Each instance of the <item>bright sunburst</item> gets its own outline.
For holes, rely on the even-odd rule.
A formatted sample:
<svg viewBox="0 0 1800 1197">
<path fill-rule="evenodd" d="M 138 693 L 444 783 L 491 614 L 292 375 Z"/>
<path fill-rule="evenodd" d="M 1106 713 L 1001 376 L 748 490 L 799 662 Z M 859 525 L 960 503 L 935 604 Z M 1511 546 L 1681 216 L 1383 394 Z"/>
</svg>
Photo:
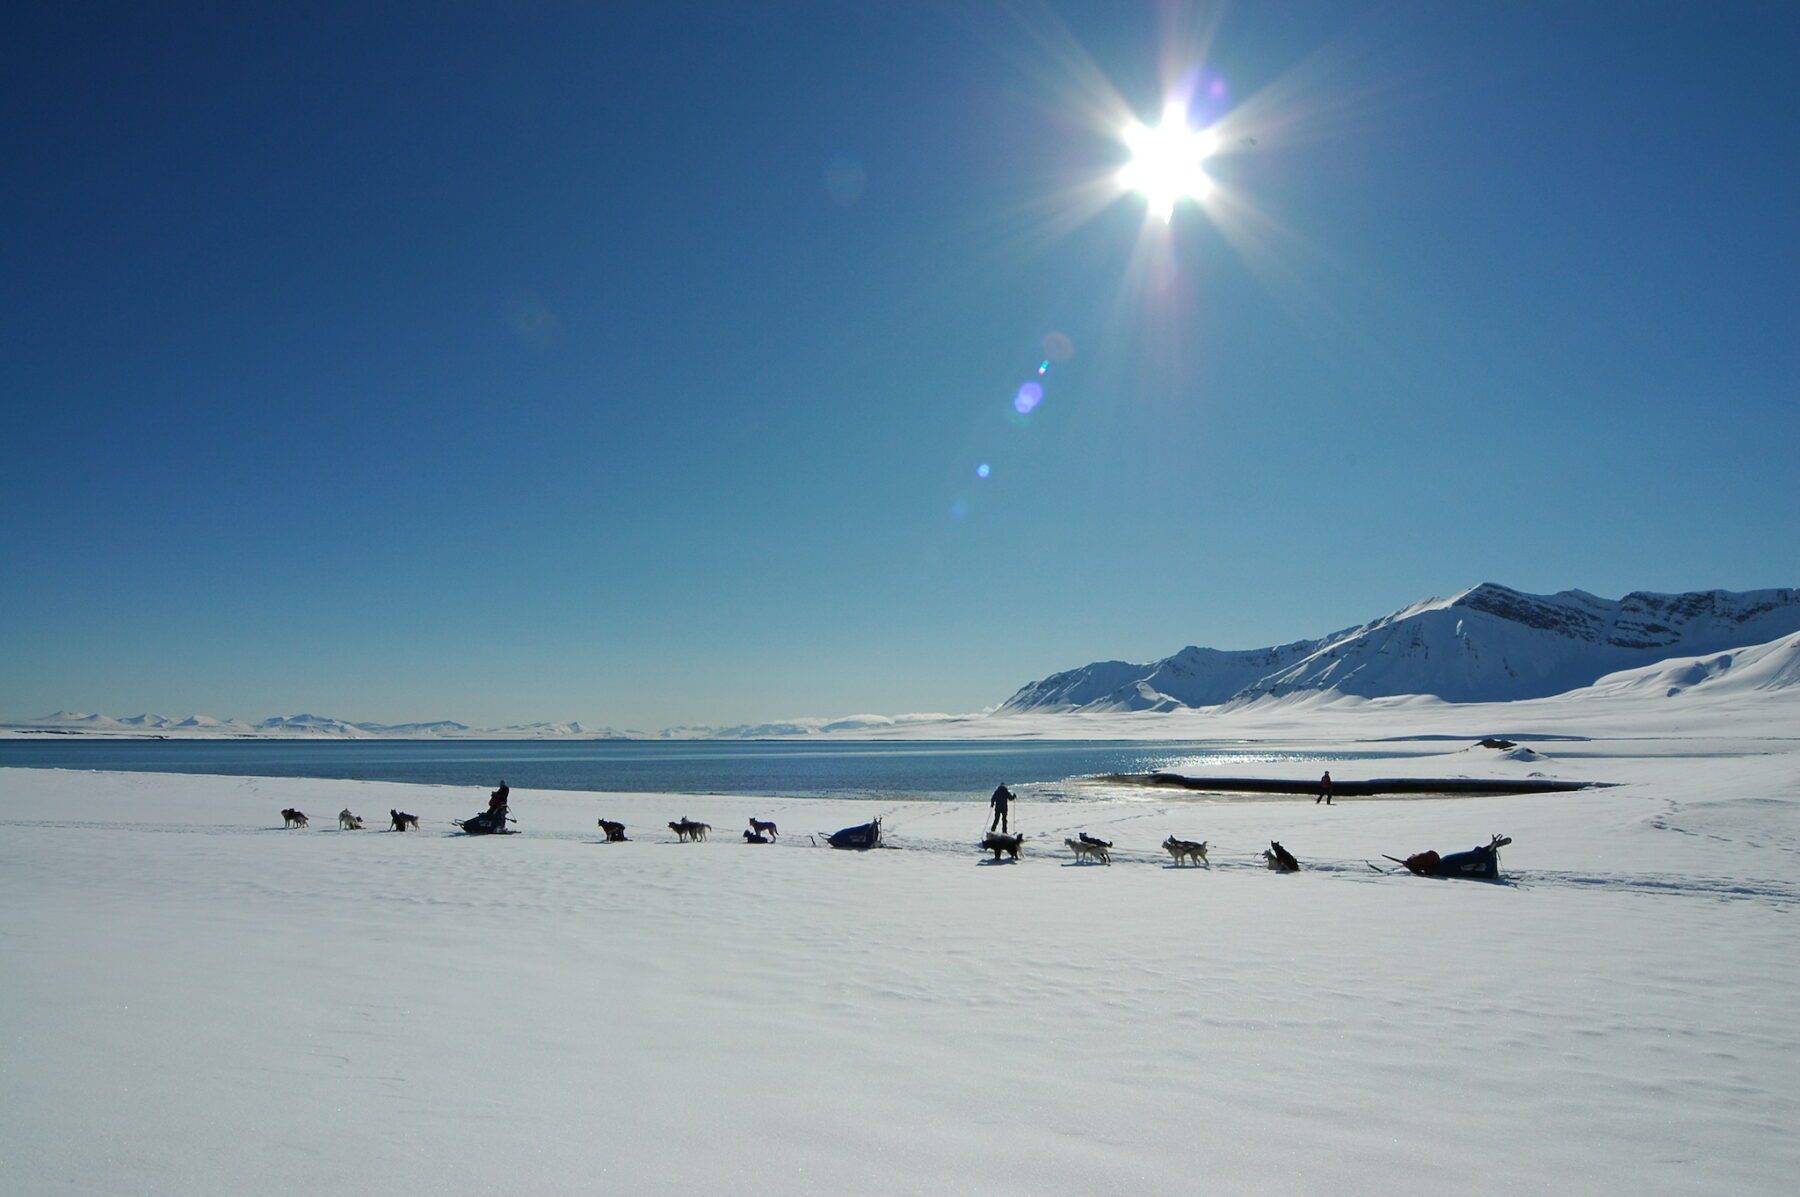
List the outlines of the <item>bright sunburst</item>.
<svg viewBox="0 0 1800 1197">
<path fill-rule="evenodd" d="M 1145 196 L 1149 212 L 1166 223 L 1171 220 L 1176 203 L 1184 197 L 1203 201 L 1213 186 L 1201 163 L 1219 149 L 1218 138 L 1211 129 L 1194 129 L 1189 126 L 1185 105 L 1174 100 L 1165 107 L 1161 126 L 1153 129 L 1135 120 L 1126 126 L 1122 135 L 1133 156 L 1118 176 L 1124 186 Z"/>
</svg>

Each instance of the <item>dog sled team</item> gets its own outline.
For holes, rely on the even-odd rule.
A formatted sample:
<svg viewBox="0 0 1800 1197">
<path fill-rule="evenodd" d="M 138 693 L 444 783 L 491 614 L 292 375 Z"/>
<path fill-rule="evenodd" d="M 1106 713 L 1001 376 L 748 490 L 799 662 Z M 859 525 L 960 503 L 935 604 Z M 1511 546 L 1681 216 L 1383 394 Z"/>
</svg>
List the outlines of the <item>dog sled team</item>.
<svg viewBox="0 0 1800 1197">
<path fill-rule="evenodd" d="M 1403 857 L 1384 856 L 1417 876 L 1499 879 L 1499 849 L 1511 843 L 1511 838 L 1495 834 L 1487 844 L 1443 856 L 1432 850 Z M 978 846 L 983 853 L 992 853 L 992 863 L 1020 861 L 1027 836 L 1010 831 L 1010 809 L 1017 796 L 1003 783 L 991 795 L 992 819 Z M 509 785 L 502 779 L 499 788 L 492 792 L 486 809 L 468 819 L 453 821 L 468 835 L 510 834 Z M 1113 842 L 1082 831 L 1062 841 L 1078 864 L 1112 865 Z M 1170 834 L 1160 846 L 1171 857 L 1171 867 L 1211 867 L 1207 841 L 1182 839 Z M 824 836 L 829 847 L 864 850 L 881 845 L 881 819 Z M 1277 840 L 1258 855 L 1269 870 L 1288 874 L 1303 870 L 1299 860 Z M 780 839 L 776 822 L 752 817 L 741 835 L 746 844 L 773 844 Z M 684 817 L 666 824 L 680 842 L 705 842 L 712 825 Z M 625 823 L 600 817 L 598 825 L 608 843 L 629 842 Z M 419 816 L 394 809 L 389 811 L 391 831 L 419 830 Z M 284 829 L 308 828 L 306 813 L 292 807 L 281 810 Z M 364 830 L 364 820 L 345 807 L 337 816 L 340 831 Z M 1329 803 L 1330 781 L 1326 773 L 1320 797 Z"/>
<path fill-rule="evenodd" d="M 390 809 L 390 829 L 396 831 L 419 830 L 418 816 Z M 337 819 L 340 831 L 365 830 L 364 818 L 353 813 L 347 807 L 339 812 Z M 285 808 L 280 812 L 286 829 L 309 827 L 309 821 L 304 812 L 294 808 Z"/>
</svg>

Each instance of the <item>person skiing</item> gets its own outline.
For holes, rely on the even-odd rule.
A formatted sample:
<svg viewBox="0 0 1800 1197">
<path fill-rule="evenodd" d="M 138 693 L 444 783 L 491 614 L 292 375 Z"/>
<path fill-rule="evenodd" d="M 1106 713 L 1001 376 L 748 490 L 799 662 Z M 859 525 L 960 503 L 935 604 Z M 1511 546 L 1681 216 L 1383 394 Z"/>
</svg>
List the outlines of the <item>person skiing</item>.
<svg viewBox="0 0 1800 1197">
<path fill-rule="evenodd" d="M 1004 784 L 1000 784 L 994 792 L 989 802 L 995 813 L 989 828 L 990 832 L 997 829 L 1004 833 L 1009 833 L 1009 804 L 1016 797 Z"/>
<path fill-rule="evenodd" d="M 1318 796 L 1315 799 L 1315 806 L 1321 802 L 1327 805 L 1332 805 L 1332 784 L 1330 772 L 1326 771 L 1321 778 Z"/>
</svg>

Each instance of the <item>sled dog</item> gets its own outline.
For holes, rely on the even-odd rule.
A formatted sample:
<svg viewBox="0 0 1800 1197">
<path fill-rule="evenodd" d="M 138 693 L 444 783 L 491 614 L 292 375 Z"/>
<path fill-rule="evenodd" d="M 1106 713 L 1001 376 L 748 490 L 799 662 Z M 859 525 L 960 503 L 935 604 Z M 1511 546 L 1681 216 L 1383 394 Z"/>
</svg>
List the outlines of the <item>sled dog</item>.
<svg viewBox="0 0 1800 1197">
<path fill-rule="evenodd" d="M 351 813 L 349 809 L 345 808 L 338 817 L 340 830 L 358 830 L 363 829 L 363 822 L 361 818 Z"/>
<path fill-rule="evenodd" d="M 1080 839 L 1065 839 L 1065 843 L 1074 853 L 1078 863 L 1089 859 L 1094 858 L 1105 864 L 1110 865 L 1110 857 L 1106 846 L 1101 844 L 1087 842 Z"/>
<path fill-rule="evenodd" d="M 985 836 L 980 846 L 983 851 L 993 851 L 995 863 L 1000 860 L 1002 853 L 1008 854 L 1015 863 L 1019 860 L 1024 838 L 1024 834 L 1010 835 L 989 831 Z"/>
<path fill-rule="evenodd" d="M 1197 842 L 1178 839 L 1171 835 L 1161 845 L 1172 857 L 1177 867 L 1185 861 L 1192 864 L 1205 864 L 1210 867 L 1207 857 L 1208 844 L 1204 841 Z"/>
<path fill-rule="evenodd" d="M 625 833 L 625 825 L 621 822 L 607 820 L 603 818 L 598 820 L 598 825 L 604 833 L 607 842 L 626 842 L 628 838 Z"/>
<path fill-rule="evenodd" d="M 750 830 L 756 834 L 766 836 L 772 840 L 778 838 L 778 829 L 776 823 L 772 821 L 764 821 L 752 817 L 749 821 Z"/>
<path fill-rule="evenodd" d="M 419 830 L 418 816 L 390 809 L 391 821 L 391 830 L 405 832 L 409 827 L 413 830 Z"/>
<path fill-rule="evenodd" d="M 768 836 L 764 835 L 757 831 L 749 830 L 745 830 L 742 834 L 744 840 L 749 843 L 762 844 L 767 844 L 772 842 Z"/>
<path fill-rule="evenodd" d="M 1077 838 L 1083 843 L 1109 849 L 1114 845 L 1111 841 L 1107 841 L 1091 835 L 1084 831 L 1079 833 Z"/>
<path fill-rule="evenodd" d="M 284 808 L 281 812 L 284 822 L 284 828 L 295 828 L 308 826 L 307 816 L 302 812 L 293 808 Z"/>
<path fill-rule="evenodd" d="M 1271 841 L 1270 849 L 1264 851 L 1262 855 L 1268 868 L 1273 871 L 1290 872 L 1300 871 L 1301 867 L 1296 858 L 1278 842 Z"/>
<path fill-rule="evenodd" d="M 677 834 L 679 841 L 686 842 L 692 841 L 697 842 L 705 839 L 706 832 L 710 830 L 710 825 L 704 823 L 692 821 L 684 817 L 676 822 L 671 822 L 667 825 Z"/>
</svg>

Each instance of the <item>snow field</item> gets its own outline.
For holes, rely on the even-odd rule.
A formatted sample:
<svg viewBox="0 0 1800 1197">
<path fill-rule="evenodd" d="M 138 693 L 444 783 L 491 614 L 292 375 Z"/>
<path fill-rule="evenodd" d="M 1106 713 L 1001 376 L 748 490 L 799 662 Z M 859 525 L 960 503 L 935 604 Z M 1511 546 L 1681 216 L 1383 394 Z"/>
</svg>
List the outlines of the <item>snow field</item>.
<svg viewBox="0 0 1800 1197">
<path fill-rule="evenodd" d="M 1501 799 L 1228 802 L 1153 793 L 1014 807 L 1028 850 L 1019 866 L 978 863 L 984 806 L 514 792 L 521 836 L 475 839 L 446 835 L 486 794 L 371 783 L 0 770 L 0 1013 L 9 1117 L 0 1121 L 0 1166 L 11 1192 L 478 1194 L 570 1192 L 877 1193 L 1416 1192 L 1447 1187 L 1560 1192 L 1785 1192 L 1800 1160 L 1800 988 L 1792 921 L 1800 886 L 1795 745 L 1722 757 L 1662 757 L 1602 744 L 1554 771 L 1624 781 L 1618 789 Z M 1508 886 L 1375 874 L 1376 853 L 1464 847 L 1509 832 Z M 901 851 L 850 854 L 803 846 L 805 837 L 878 814 Z M 334 830 L 345 804 L 375 825 L 394 806 L 422 815 L 422 834 Z M 1156 846 L 1166 834 L 1211 840 L 1214 869 L 1171 869 Z M 1118 843 L 1114 867 L 1074 865 L 1060 839 L 1082 828 Z M 1313 868 L 1292 877 L 1262 871 L 1253 855 L 1276 837 Z M 750 814 L 779 821 L 785 842 L 762 848 L 736 840 Z M 710 843 L 678 846 L 663 824 L 684 815 L 714 824 Z M 635 843 L 599 844 L 599 816 L 625 819 Z M 306 809 L 312 830 L 281 831 L 278 809 Z"/>
</svg>

